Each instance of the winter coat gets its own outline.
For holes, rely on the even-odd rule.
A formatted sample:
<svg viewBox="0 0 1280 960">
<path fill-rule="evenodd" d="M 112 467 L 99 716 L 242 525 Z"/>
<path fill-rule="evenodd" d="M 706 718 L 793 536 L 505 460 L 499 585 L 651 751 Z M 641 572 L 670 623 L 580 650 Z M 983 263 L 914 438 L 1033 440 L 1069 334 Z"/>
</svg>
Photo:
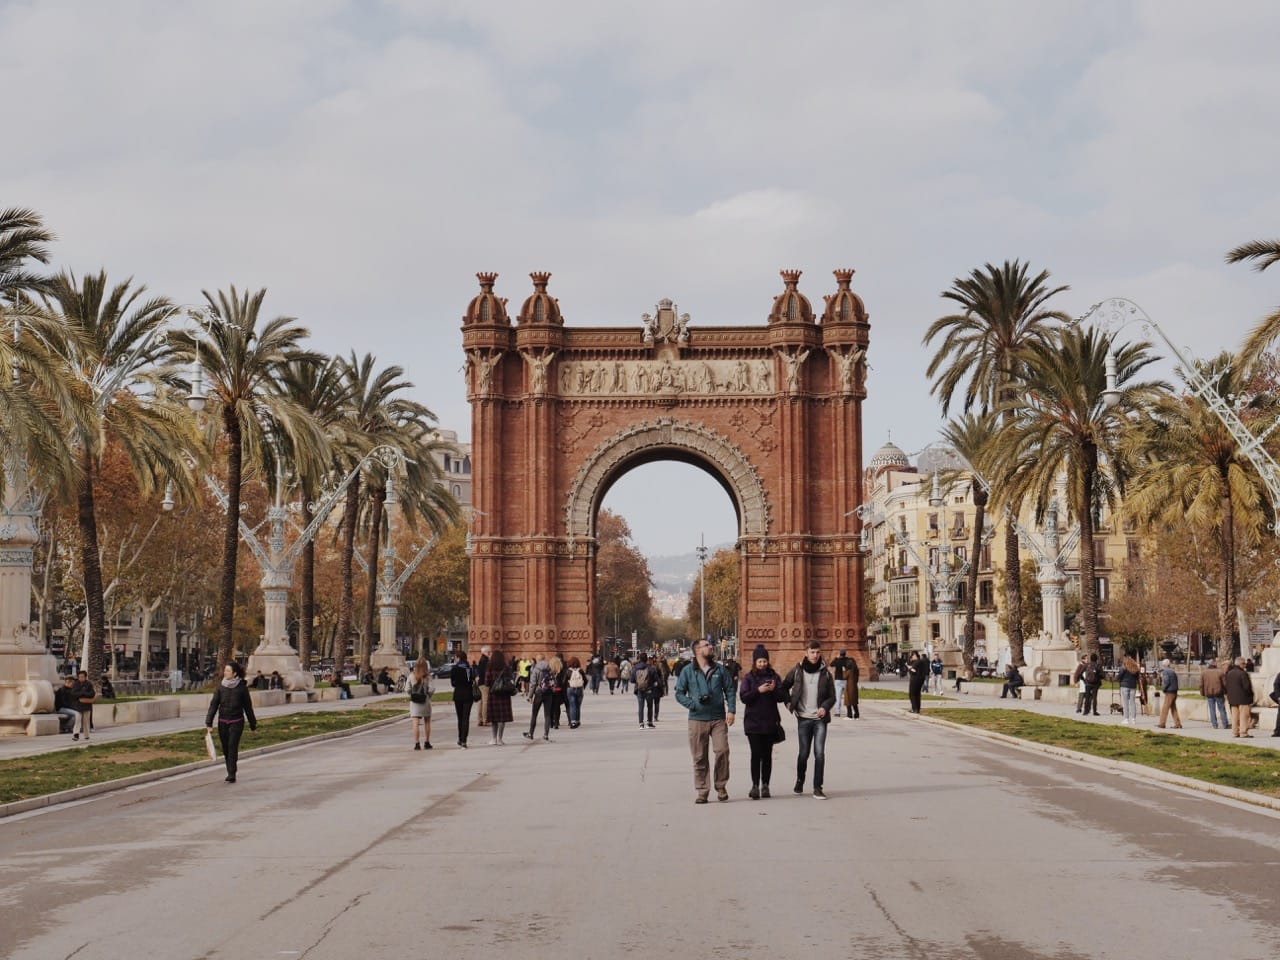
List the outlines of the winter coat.
<svg viewBox="0 0 1280 960">
<path fill-rule="evenodd" d="M 1224 685 L 1228 703 L 1232 706 L 1249 705 L 1253 703 L 1254 697 L 1250 675 L 1240 667 L 1233 663 L 1228 668 L 1224 675 Z"/>
<path fill-rule="evenodd" d="M 777 703 L 785 701 L 787 695 L 783 685 L 783 680 L 771 667 L 762 674 L 758 674 L 753 670 L 743 674 L 739 687 L 739 696 L 744 706 L 743 731 L 748 734 L 772 735 L 780 722 Z M 771 679 L 775 685 L 772 691 L 761 692 L 758 687 Z"/>
<path fill-rule="evenodd" d="M 1200 680 L 1200 694 L 1206 698 L 1215 697 L 1223 697 L 1225 690 L 1223 673 L 1215 664 L 1202 668 Z"/>
<path fill-rule="evenodd" d="M 206 714 L 205 727 L 213 726 L 215 715 L 221 723 L 233 723 L 247 720 L 251 730 L 256 730 L 256 717 L 254 713 L 250 688 L 242 679 L 233 687 L 224 686 L 220 681 L 215 689 Z"/>
<path fill-rule="evenodd" d="M 825 710 L 823 719 L 825 723 L 830 721 L 835 703 L 835 690 L 834 681 L 825 663 L 819 660 L 818 679 L 818 708 Z M 784 689 L 788 698 L 790 711 L 797 716 L 802 705 L 804 685 L 800 675 L 803 671 L 805 661 L 801 661 L 789 673 L 784 682 Z"/>
<path fill-rule="evenodd" d="M 689 711 L 689 719 L 702 722 L 725 719 L 726 715 L 736 713 L 736 692 L 732 679 L 722 664 L 714 664 L 708 677 L 697 663 L 681 672 L 676 682 L 675 699 Z M 709 695 L 709 701 L 703 704 L 700 699 L 704 694 Z"/>
<path fill-rule="evenodd" d="M 452 698 L 454 702 L 460 702 L 469 703 L 474 702 L 472 683 L 472 668 L 467 664 L 459 662 L 453 665 L 450 674 L 450 681 L 453 691 Z"/>
</svg>

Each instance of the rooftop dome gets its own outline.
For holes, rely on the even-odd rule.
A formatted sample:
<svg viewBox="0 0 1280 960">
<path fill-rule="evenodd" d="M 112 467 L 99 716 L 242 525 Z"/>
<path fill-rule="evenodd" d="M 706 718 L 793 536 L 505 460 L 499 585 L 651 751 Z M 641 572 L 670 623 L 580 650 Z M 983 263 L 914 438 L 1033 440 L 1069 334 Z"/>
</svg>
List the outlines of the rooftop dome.
<svg viewBox="0 0 1280 960">
<path fill-rule="evenodd" d="M 498 274 L 494 272 L 483 272 L 475 274 L 480 284 L 481 292 L 470 301 L 463 319 L 464 324 L 510 324 L 506 311 L 507 298 L 497 297 L 493 290 Z"/>
<path fill-rule="evenodd" d="M 838 286 L 835 294 L 824 297 L 825 307 L 821 320 L 823 324 L 866 322 L 868 318 L 863 301 L 850 287 L 852 277 L 855 271 L 851 268 L 833 270 Z"/>
<path fill-rule="evenodd" d="M 520 324 L 543 324 L 562 325 L 563 323 L 557 299 L 548 294 L 546 288 L 551 276 L 550 272 L 532 272 L 530 276 L 534 284 L 534 292 L 523 304 L 518 319 Z"/>
<path fill-rule="evenodd" d="M 772 310 L 768 319 L 768 323 L 791 322 L 813 322 L 814 316 L 809 299 L 798 291 L 798 284 L 802 271 L 797 269 L 785 269 L 780 272 L 785 285 L 784 291 L 775 298 Z"/>
<path fill-rule="evenodd" d="M 910 468 L 910 463 L 906 453 L 891 441 L 887 441 L 871 458 L 869 468 L 876 476 L 885 469 L 896 468 Z"/>
</svg>

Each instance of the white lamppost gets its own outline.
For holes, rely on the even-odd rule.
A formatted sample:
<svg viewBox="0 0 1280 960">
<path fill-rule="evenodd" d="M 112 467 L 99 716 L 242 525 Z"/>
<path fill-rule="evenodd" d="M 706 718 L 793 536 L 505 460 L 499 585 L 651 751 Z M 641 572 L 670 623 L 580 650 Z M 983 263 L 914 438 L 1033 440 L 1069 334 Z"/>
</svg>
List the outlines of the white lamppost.
<svg viewBox="0 0 1280 960">
<path fill-rule="evenodd" d="M 706 639 L 705 620 L 705 563 L 708 553 L 705 543 L 705 534 L 700 534 L 700 544 L 696 549 L 699 562 L 700 606 L 700 629 L 699 640 Z"/>
</svg>

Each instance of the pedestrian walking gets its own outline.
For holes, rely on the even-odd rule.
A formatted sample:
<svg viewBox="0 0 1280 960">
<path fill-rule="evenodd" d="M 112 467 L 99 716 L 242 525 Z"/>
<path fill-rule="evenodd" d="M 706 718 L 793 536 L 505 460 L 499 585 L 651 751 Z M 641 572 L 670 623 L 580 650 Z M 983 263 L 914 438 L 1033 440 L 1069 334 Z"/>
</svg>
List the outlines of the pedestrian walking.
<svg viewBox="0 0 1280 960">
<path fill-rule="evenodd" d="M 468 748 L 470 717 L 474 702 L 477 698 L 474 686 L 475 676 L 464 651 L 459 648 L 456 660 L 450 672 L 450 681 L 453 692 L 452 696 L 457 718 L 458 746 L 464 750 Z"/>
<path fill-rule="evenodd" d="M 1137 723 L 1137 697 L 1141 674 L 1140 668 L 1134 657 L 1126 655 L 1122 660 L 1117 676 L 1121 699 L 1122 711 L 1122 724 L 1128 725 Z"/>
<path fill-rule="evenodd" d="M 660 722 L 660 707 L 662 699 L 666 696 L 669 690 L 670 669 L 663 657 L 657 657 L 653 664 L 656 674 L 656 681 L 651 691 L 651 696 L 653 707 L 653 720 L 655 724 Z M 730 680 L 736 682 L 732 672 L 730 672 Z"/>
<path fill-rule="evenodd" d="M 695 804 L 707 804 L 712 782 L 719 801 L 728 801 L 727 784 L 730 775 L 728 729 L 734 724 L 736 708 L 735 688 L 731 678 L 721 665 L 715 662 L 713 644 L 704 638 L 697 641 L 694 648 L 695 663 L 680 673 L 676 683 L 675 698 L 688 712 L 688 736 L 693 763 Z M 709 750 L 714 752 L 714 769 L 710 764 Z"/>
<path fill-rule="evenodd" d="M 588 681 L 586 671 L 582 668 L 579 658 L 571 657 L 567 664 L 565 692 L 569 729 L 575 729 L 581 725 L 581 707 Z"/>
<path fill-rule="evenodd" d="M 551 709 L 553 698 L 554 677 L 549 664 L 545 659 L 537 659 L 529 674 L 530 699 L 532 704 L 529 730 L 523 733 L 524 738 L 532 741 L 540 710 L 543 717 L 544 741 L 550 741 L 551 717 Z"/>
<path fill-rule="evenodd" d="M 921 694 L 926 680 L 928 668 L 926 662 L 917 651 L 912 651 L 906 663 L 906 671 L 908 679 L 908 687 L 910 710 L 913 714 L 919 714 L 921 710 Z"/>
<path fill-rule="evenodd" d="M 1219 719 L 1221 719 L 1221 728 L 1226 729 L 1229 725 L 1225 696 L 1224 673 L 1216 662 L 1210 661 L 1208 665 L 1202 667 L 1200 681 L 1200 692 L 1207 703 L 1212 728 L 1219 729 Z"/>
<path fill-rule="evenodd" d="M 847 718 L 860 719 L 859 702 L 859 691 L 860 669 L 856 659 L 850 658 L 845 671 L 846 684 L 840 702 L 846 711 Z"/>
<path fill-rule="evenodd" d="M 551 705 L 551 729 L 558 730 L 563 709 L 565 705 L 565 693 L 567 678 L 567 668 L 558 654 L 552 657 L 549 664 L 553 677 Z"/>
<path fill-rule="evenodd" d="M 939 653 L 934 653 L 929 665 L 930 667 L 930 680 L 929 678 L 931 692 L 935 695 L 942 695 L 943 663 Z"/>
<path fill-rule="evenodd" d="M 1249 731 L 1252 721 L 1251 712 L 1254 696 L 1251 679 L 1244 667 L 1245 661 L 1243 657 L 1239 657 L 1229 666 L 1224 675 L 1224 685 L 1226 698 L 1231 710 L 1233 736 L 1237 738 L 1251 738 Z"/>
<path fill-rule="evenodd" d="M 830 667 L 835 683 L 836 693 L 836 710 L 837 716 L 844 703 L 844 693 L 847 682 L 846 673 L 851 662 L 845 649 L 841 649 L 837 657 L 831 660 Z"/>
<path fill-rule="evenodd" d="M 632 678 L 634 666 L 630 659 L 624 657 L 619 665 L 619 680 L 621 693 L 625 694 L 629 692 L 629 688 Z"/>
<path fill-rule="evenodd" d="M 598 695 L 604 668 L 601 658 L 598 654 L 591 658 L 587 667 L 590 688 L 592 695 Z"/>
<path fill-rule="evenodd" d="M 798 750 L 794 793 L 804 793 L 809 754 L 813 754 L 813 796 L 817 799 L 827 799 L 824 790 L 825 748 L 827 729 L 835 702 L 834 681 L 821 655 L 821 642 L 812 639 L 808 644 L 804 657 L 789 673 L 783 684 L 783 690 L 788 699 L 788 708 L 797 720 Z"/>
<path fill-rule="evenodd" d="M 431 682 L 430 665 L 426 657 L 419 657 L 415 664 L 409 683 L 409 709 L 414 745 L 413 750 L 432 749 L 430 734 L 433 686 Z"/>
<path fill-rule="evenodd" d="M 610 695 L 614 694 L 620 676 L 618 663 L 615 659 L 611 659 L 604 665 L 604 675 L 608 685 Z"/>
<path fill-rule="evenodd" d="M 636 665 L 630 673 L 630 678 L 634 686 L 638 710 L 639 726 L 645 729 L 647 712 L 647 727 L 654 728 L 654 690 L 660 682 L 660 677 L 655 666 L 651 665 L 647 653 L 641 652 L 638 657 Z"/>
<path fill-rule="evenodd" d="M 1160 678 L 1162 700 L 1159 721 L 1156 726 L 1162 729 L 1166 728 L 1168 716 L 1172 715 L 1175 729 L 1181 729 L 1182 725 L 1177 708 L 1178 683 L 1177 672 L 1173 670 L 1169 659 L 1163 659 L 1161 663 Z"/>
<path fill-rule="evenodd" d="M 247 722 L 250 730 L 255 731 L 257 723 L 253 708 L 250 689 L 245 681 L 245 671 L 243 666 L 233 661 L 224 666 L 223 678 L 215 689 L 206 714 L 206 730 L 212 733 L 215 716 L 218 724 L 217 728 L 227 773 L 225 780 L 229 783 L 236 782 L 239 745 Z"/>
<path fill-rule="evenodd" d="M 1097 653 L 1091 653 L 1086 661 L 1082 661 L 1082 668 L 1077 669 L 1085 687 L 1082 714 L 1098 716 L 1097 701 L 1098 694 L 1104 678 L 1103 671 Z"/>
<path fill-rule="evenodd" d="M 95 689 L 86 671 L 80 670 L 77 675 L 77 679 L 72 691 L 73 705 L 78 714 L 77 718 L 78 723 L 73 734 L 72 740 L 78 740 L 82 737 L 87 742 L 90 738 L 90 732 L 92 728 L 92 713 L 93 705 L 97 698 Z"/>
<path fill-rule="evenodd" d="M 489 721 L 491 728 L 491 745 L 503 745 L 505 726 L 514 720 L 512 704 L 512 698 L 517 689 L 513 671 L 501 650 L 492 652 L 489 663 L 489 670 L 486 681 L 490 689 L 489 698 Z"/>
<path fill-rule="evenodd" d="M 743 674 L 738 693 L 744 712 L 743 729 L 749 742 L 751 787 L 748 796 L 753 800 L 770 797 L 770 786 L 773 747 L 785 737 L 777 705 L 786 699 L 781 677 L 771 667 L 767 648 L 759 643 L 752 653 L 752 669 Z"/>
<path fill-rule="evenodd" d="M 488 699 L 490 695 L 490 688 L 488 684 L 488 677 L 490 669 L 491 646 L 485 645 L 481 647 L 481 655 L 476 665 L 476 675 L 479 681 L 480 700 L 477 723 L 479 727 L 485 727 L 489 725 L 488 710 Z"/>
</svg>

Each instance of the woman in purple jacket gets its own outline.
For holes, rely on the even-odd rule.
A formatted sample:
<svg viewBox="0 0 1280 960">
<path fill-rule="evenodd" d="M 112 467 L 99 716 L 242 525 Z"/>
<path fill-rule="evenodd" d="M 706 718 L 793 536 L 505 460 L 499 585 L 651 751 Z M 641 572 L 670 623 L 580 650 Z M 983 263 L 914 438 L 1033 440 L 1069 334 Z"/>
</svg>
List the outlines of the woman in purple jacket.
<svg viewBox="0 0 1280 960">
<path fill-rule="evenodd" d="M 782 728 L 777 704 L 785 698 L 781 677 L 771 668 L 767 649 L 760 643 L 753 652 L 753 668 L 744 674 L 740 683 L 739 695 L 745 710 L 743 728 L 750 744 L 750 769 L 752 785 L 748 795 L 751 800 L 770 797 L 769 785 L 772 767 L 772 749 Z"/>
</svg>

